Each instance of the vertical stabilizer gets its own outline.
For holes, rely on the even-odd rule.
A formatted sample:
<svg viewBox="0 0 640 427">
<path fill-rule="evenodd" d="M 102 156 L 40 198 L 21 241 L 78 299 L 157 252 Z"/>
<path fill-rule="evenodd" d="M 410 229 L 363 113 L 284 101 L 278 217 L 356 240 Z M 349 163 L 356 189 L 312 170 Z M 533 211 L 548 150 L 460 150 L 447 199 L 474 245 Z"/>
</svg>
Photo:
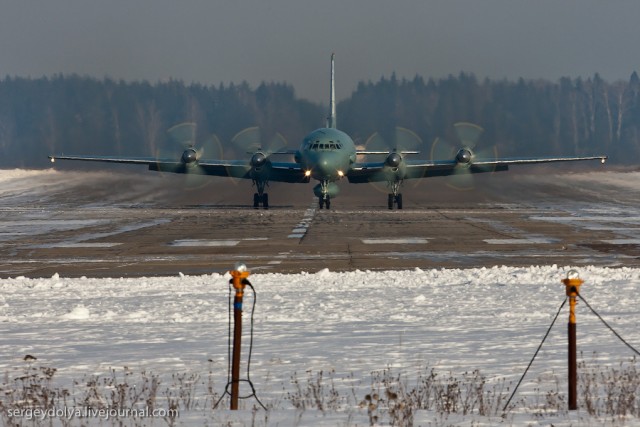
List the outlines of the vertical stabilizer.
<svg viewBox="0 0 640 427">
<path fill-rule="evenodd" d="M 336 116 L 335 95 L 334 72 L 334 63 L 335 53 L 332 53 L 331 58 L 331 69 L 330 92 L 330 110 L 329 115 L 327 119 L 327 128 L 336 128 Z"/>
</svg>

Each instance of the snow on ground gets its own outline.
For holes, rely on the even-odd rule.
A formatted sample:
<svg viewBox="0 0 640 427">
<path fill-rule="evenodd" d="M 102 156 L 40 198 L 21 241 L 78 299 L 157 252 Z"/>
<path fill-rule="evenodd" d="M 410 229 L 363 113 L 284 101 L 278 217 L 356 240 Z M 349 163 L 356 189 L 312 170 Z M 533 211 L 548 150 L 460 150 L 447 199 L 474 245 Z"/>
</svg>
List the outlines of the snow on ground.
<svg viewBox="0 0 640 427">
<path fill-rule="evenodd" d="M 371 391 L 372 373 L 388 368 L 410 385 L 433 369 L 441 376 L 461 377 L 477 369 L 495 386 L 503 380 L 513 388 L 525 369 L 566 295 L 563 280 L 569 267 L 536 266 L 521 268 L 500 267 L 464 270 L 316 272 L 290 275 L 254 274 L 248 278 L 256 289 L 255 330 L 250 373 L 258 398 L 271 410 L 253 414 L 254 398 L 241 400 L 241 411 L 229 412 L 227 398 L 216 411 L 211 411 L 212 400 L 224 392 L 227 380 L 229 316 L 229 275 L 96 279 L 55 277 L 42 279 L 15 278 L 0 280 L 0 372 L 5 374 L 1 383 L 6 388 L 30 366 L 56 368 L 53 384 L 81 395 L 84 385 L 94 376 L 141 382 L 145 376 L 159 376 L 162 391 L 176 384 L 176 374 L 194 380 L 191 409 L 182 409 L 177 422 L 181 425 L 369 425 L 369 413 L 357 405 Z M 577 412 L 551 411 L 538 415 L 531 409 L 556 390 L 566 396 L 566 326 L 568 311 L 566 305 L 514 400 L 516 404 L 504 420 L 475 414 L 444 417 L 436 411 L 418 411 L 414 425 L 492 425 L 499 422 L 508 425 L 602 425 L 606 419 L 589 417 L 584 408 Z M 630 343 L 640 348 L 640 318 L 638 314 L 640 269 L 612 269 L 591 267 L 578 270 L 585 282 L 581 295 Z M 603 368 L 629 363 L 634 354 L 580 302 L 578 306 L 578 349 L 587 363 Z M 332 382 L 342 402 L 339 409 L 324 412 L 313 408 L 296 410 L 286 393 L 296 395 L 295 377 L 305 388 L 322 372 L 326 392 Z M 252 292 L 247 288 L 245 303 L 242 377 L 246 377 Z M 628 418 L 613 424 L 640 425 L 636 418 Z M 167 425 L 164 419 L 152 420 L 152 425 Z M 240 394 L 251 394 L 244 384 Z M 26 354 L 38 359 L 25 361 Z"/>
</svg>

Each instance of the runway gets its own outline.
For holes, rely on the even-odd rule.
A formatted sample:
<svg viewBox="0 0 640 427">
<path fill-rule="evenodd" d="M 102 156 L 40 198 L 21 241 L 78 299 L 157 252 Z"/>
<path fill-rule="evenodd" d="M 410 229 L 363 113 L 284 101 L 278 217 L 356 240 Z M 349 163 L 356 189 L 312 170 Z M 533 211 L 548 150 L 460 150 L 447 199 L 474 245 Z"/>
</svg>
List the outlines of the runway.
<svg viewBox="0 0 640 427">
<path fill-rule="evenodd" d="M 640 171 L 614 171 L 596 164 L 573 169 L 526 167 L 521 170 L 475 177 L 474 190 L 460 191 L 441 178 L 425 179 L 415 185 L 409 181 L 403 191 L 405 210 L 387 210 L 385 193 L 369 185 L 341 183 L 341 195 L 333 201 L 331 210 L 318 210 L 311 185 L 272 184 L 269 189 L 271 209 L 258 211 L 250 207 L 253 191 L 250 182 L 206 177 L 195 180 L 190 177 L 118 169 L 114 171 L 0 171 L 0 277 L 49 277 L 56 274 L 69 277 L 106 277 L 204 274 L 229 270 L 238 260 L 246 263 L 252 272 L 298 273 L 320 271 L 414 269 L 549 265 L 639 267 L 640 259 Z"/>
</svg>

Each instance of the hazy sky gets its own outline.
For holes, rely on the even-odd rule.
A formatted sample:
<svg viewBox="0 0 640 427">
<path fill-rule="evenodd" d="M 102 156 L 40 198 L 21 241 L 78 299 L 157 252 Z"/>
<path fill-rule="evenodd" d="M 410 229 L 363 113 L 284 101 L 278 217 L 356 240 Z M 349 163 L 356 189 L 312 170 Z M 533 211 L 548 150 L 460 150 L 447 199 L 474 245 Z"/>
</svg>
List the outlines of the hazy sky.
<svg viewBox="0 0 640 427">
<path fill-rule="evenodd" d="M 588 77 L 597 72 L 606 80 L 628 79 L 640 62 L 640 1 L 486 0 L 397 1 L 367 0 L 49 0 L 0 0 L 0 75 L 39 77 L 59 73 L 154 81 L 172 78 L 208 84 L 248 81 L 254 88 L 262 81 L 290 82 L 300 97 L 327 103 L 330 52 L 336 52 L 336 86 L 338 99 L 348 97 L 361 79 L 376 81 L 395 72 L 398 77 L 413 78 L 416 74 L 438 78 L 463 71 L 473 73 L 480 78 L 541 78 L 555 80 L 563 76 Z"/>
</svg>

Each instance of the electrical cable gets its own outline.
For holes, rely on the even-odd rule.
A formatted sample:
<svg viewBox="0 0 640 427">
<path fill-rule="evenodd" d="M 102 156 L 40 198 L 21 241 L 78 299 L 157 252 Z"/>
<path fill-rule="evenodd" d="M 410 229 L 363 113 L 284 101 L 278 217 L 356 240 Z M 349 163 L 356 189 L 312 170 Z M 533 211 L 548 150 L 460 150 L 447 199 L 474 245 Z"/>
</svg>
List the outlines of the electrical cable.
<svg viewBox="0 0 640 427">
<path fill-rule="evenodd" d="M 640 356 L 640 352 L 636 349 L 619 335 L 589 304 L 579 293 L 578 296 L 585 304 L 603 323 L 615 336 L 619 339 L 630 349 L 638 355 Z"/>
<path fill-rule="evenodd" d="M 503 413 L 505 412 L 508 406 L 518 389 L 520 385 L 524 379 L 528 371 L 532 365 L 539 352 L 547 338 L 567 300 L 567 298 L 565 298 L 558 310 L 551 324 L 547 330 L 541 342 L 524 372 L 513 391 L 511 395 L 506 403 L 503 408 Z"/>
</svg>

